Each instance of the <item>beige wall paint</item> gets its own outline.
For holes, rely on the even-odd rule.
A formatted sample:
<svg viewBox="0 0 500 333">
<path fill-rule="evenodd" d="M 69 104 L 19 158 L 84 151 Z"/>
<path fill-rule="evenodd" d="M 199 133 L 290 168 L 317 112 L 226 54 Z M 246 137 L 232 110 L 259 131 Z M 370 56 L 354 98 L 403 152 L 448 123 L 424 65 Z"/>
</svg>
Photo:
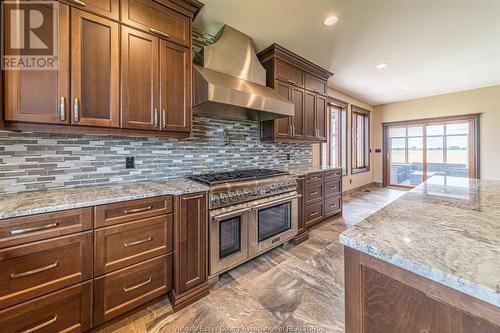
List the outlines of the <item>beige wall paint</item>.
<svg viewBox="0 0 500 333">
<path fill-rule="evenodd" d="M 500 179 L 500 86 L 495 86 L 484 88 L 453 93 L 376 106 L 374 109 L 372 122 L 373 126 L 371 134 L 373 148 L 382 148 L 382 123 L 388 122 L 419 119 L 466 114 L 481 113 L 480 122 L 480 160 L 481 178 L 488 179 Z M 382 182 L 382 154 L 374 154 L 372 159 L 373 181 Z"/>
<path fill-rule="evenodd" d="M 371 183 L 373 178 L 373 162 L 374 164 L 373 151 L 370 155 L 370 171 L 354 175 L 350 174 L 351 166 L 350 168 L 351 160 L 351 130 L 351 112 L 350 108 L 351 104 L 373 111 L 373 106 L 356 98 L 329 87 L 328 88 L 327 95 L 343 101 L 349 103 L 348 118 L 347 126 L 348 124 L 347 151 L 348 175 L 343 177 L 343 191 L 347 190 Z M 320 145 L 316 143 L 313 147 L 313 165 L 320 166 Z M 373 139 L 374 113 L 371 111 L 370 120 L 370 126 L 371 130 L 370 137 L 370 146 L 373 147 Z"/>
</svg>

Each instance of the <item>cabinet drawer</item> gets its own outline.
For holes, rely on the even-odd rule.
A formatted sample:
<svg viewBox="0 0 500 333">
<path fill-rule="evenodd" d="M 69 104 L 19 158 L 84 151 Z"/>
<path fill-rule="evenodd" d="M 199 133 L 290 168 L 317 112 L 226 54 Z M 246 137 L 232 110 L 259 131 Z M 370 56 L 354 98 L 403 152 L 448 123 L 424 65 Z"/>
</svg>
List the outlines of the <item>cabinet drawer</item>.
<svg viewBox="0 0 500 333">
<path fill-rule="evenodd" d="M 305 88 L 312 91 L 322 94 L 326 94 L 326 81 L 323 80 L 317 77 L 307 73 L 305 75 Z"/>
<path fill-rule="evenodd" d="M 300 86 L 304 87 L 304 72 L 296 67 L 292 66 L 285 62 L 276 59 L 276 76 L 279 80 L 290 83 L 294 85 Z"/>
<path fill-rule="evenodd" d="M 325 200 L 325 204 L 324 209 L 325 214 L 323 215 L 327 216 L 335 214 L 341 211 L 342 209 L 342 201 L 341 203 L 342 197 L 340 196 L 336 196 L 338 197 L 333 197 Z"/>
<path fill-rule="evenodd" d="M 316 183 L 311 183 L 306 185 L 306 202 L 310 202 L 321 199 L 324 197 L 324 184 L 321 182 L 314 182 Z"/>
<path fill-rule="evenodd" d="M 94 323 L 96 325 L 115 317 L 131 309 L 157 297 L 164 294 L 172 289 L 172 255 L 166 255 L 106 275 L 94 280 L 94 304 L 95 308 L 94 315 Z"/>
<path fill-rule="evenodd" d="M 92 278 L 92 231 L 80 234 L 67 236 L 55 239 L 17 247 L 0 250 L 0 308 L 4 308 L 82 281 Z"/>
<path fill-rule="evenodd" d="M 56 237 L 87 230 L 92 229 L 92 208 L 88 208 L 76 209 L 44 214 L 35 215 L 24 217 L 14 218 L 5 220 L 0 223 L 0 248 L 3 248 L 35 241 Z"/>
<path fill-rule="evenodd" d="M 320 201 L 320 202 L 309 204 L 306 207 L 306 213 L 305 217 L 308 224 L 317 220 L 321 220 L 323 218 L 324 214 L 324 201 Z"/>
<path fill-rule="evenodd" d="M 65 0 L 63 1 L 74 7 L 82 10 L 100 15 L 115 20 L 119 20 L 119 0 L 83 0 L 80 2 L 69 0 Z"/>
<path fill-rule="evenodd" d="M 328 171 L 324 173 L 325 181 L 328 182 L 328 181 L 340 178 L 342 178 L 342 170 L 340 169 L 338 170 Z"/>
<path fill-rule="evenodd" d="M 341 189 L 341 180 L 332 180 L 334 181 L 330 181 L 325 184 L 325 197 L 327 197 L 335 195 L 340 195 Z"/>
<path fill-rule="evenodd" d="M 321 172 L 315 172 L 317 173 L 313 173 L 306 175 L 306 181 L 319 181 L 324 179 L 323 177 L 323 173 Z"/>
<path fill-rule="evenodd" d="M 115 226 L 99 229 L 95 231 L 95 275 L 99 275 L 143 261 L 165 253 L 173 251 L 173 219 L 172 214 L 139 220 L 141 221 L 131 222 Z"/>
<path fill-rule="evenodd" d="M 91 325 L 91 310 L 92 286 L 90 281 L 85 283 L 67 288 L 21 304 L 4 310 L 0 310 L 0 332 L 4 333 L 25 332 L 82 332 L 90 329 Z"/>
<path fill-rule="evenodd" d="M 156 35 L 161 38 L 189 47 L 191 37 L 190 18 L 155 1 L 147 0 L 121 0 L 121 21 L 126 24 Z"/>
<path fill-rule="evenodd" d="M 137 220 L 149 217 L 168 214 L 172 212 L 173 205 L 172 202 L 172 196 L 161 196 L 152 198 L 135 200 L 113 204 L 99 206 L 95 207 L 95 226 L 100 227 Z"/>
</svg>

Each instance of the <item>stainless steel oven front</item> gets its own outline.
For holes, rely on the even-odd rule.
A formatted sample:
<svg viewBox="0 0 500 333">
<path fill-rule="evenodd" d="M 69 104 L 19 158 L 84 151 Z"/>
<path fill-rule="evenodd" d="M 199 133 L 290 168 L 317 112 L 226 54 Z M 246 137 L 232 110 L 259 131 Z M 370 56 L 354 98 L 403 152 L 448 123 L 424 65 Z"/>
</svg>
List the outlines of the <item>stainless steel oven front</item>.
<svg viewBox="0 0 500 333">
<path fill-rule="evenodd" d="M 297 234 L 298 222 L 298 195 L 296 191 L 223 208 L 212 210 L 210 214 L 210 276 L 214 277 L 238 265 L 291 239 Z"/>
<path fill-rule="evenodd" d="M 284 243 L 296 236 L 298 229 L 298 201 L 299 195 L 295 191 L 286 195 L 281 195 L 259 200 L 253 204 L 249 213 L 248 226 L 249 230 L 248 237 L 249 256 L 254 257 Z"/>
</svg>

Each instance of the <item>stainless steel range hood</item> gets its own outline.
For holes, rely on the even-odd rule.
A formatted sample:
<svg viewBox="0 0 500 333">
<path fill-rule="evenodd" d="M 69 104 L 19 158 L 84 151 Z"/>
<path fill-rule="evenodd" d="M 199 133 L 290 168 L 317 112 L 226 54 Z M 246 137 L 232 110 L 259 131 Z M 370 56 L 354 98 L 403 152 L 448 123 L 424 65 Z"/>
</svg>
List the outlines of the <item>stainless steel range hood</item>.
<svg viewBox="0 0 500 333">
<path fill-rule="evenodd" d="M 203 67 L 194 65 L 194 114 L 214 115 L 225 118 L 263 121 L 294 116 L 294 105 L 270 88 L 266 87 L 266 72 L 256 56 L 255 49 L 250 37 L 226 24 L 217 35 L 217 42 L 203 48 Z"/>
</svg>

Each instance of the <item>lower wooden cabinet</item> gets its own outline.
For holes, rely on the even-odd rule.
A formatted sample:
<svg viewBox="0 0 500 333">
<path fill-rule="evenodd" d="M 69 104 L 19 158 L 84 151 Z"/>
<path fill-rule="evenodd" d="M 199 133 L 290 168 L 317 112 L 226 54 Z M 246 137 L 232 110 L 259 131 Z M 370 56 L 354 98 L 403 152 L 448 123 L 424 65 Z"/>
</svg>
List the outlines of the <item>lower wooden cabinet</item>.
<svg viewBox="0 0 500 333">
<path fill-rule="evenodd" d="M 0 309 L 10 306 L 83 281 L 92 278 L 92 232 L 83 233 L 0 250 Z"/>
<path fill-rule="evenodd" d="M 32 332 L 81 332 L 91 329 L 92 313 L 92 283 L 90 281 L 67 288 L 0 311 L 0 332 L 5 333 Z"/>
<path fill-rule="evenodd" d="M 94 325 L 98 325 L 168 292 L 172 289 L 172 255 L 158 257 L 103 276 L 94 280 Z"/>
<path fill-rule="evenodd" d="M 207 209 L 208 205 L 206 193 L 196 193 L 176 197 L 176 231 L 175 264 L 174 268 L 175 272 L 175 283 L 172 298 L 174 305 L 174 309 L 179 309 L 185 306 L 191 302 L 208 294 L 208 232 Z"/>
</svg>

